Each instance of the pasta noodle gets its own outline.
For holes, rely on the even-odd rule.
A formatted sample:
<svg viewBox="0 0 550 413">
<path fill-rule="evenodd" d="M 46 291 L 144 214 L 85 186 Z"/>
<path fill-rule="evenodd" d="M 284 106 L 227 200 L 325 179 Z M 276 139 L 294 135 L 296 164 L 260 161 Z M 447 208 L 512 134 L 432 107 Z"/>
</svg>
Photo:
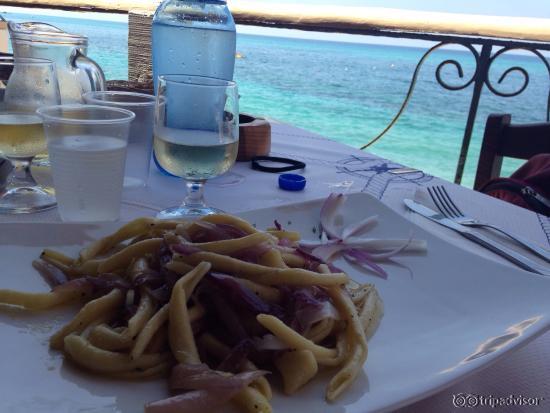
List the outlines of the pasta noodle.
<svg viewBox="0 0 550 413">
<path fill-rule="evenodd" d="M 196 265 L 203 261 L 211 263 L 213 269 L 231 274 L 239 274 L 239 276 L 266 285 L 300 285 L 304 286 L 319 285 L 325 286 L 338 285 L 346 283 L 348 279 L 347 275 L 343 273 L 321 274 L 306 270 L 297 268 L 274 268 L 242 261 L 238 259 L 223 255 L 207 252 L 198 252 L 188 255 L 175 254 L 175 258 L 190 264 Z"/>
<path fill-rule="evenodd" d="M 290 352 L 285 352 L 275 360 L 275 364 L 282 376 L 285 393 L 290 395 L 294 393 L 310 381 L 318 372 L 318 364 L 312 352 L 308 350 L 297 350 Z"/>
<path fill-rule="evenodd" d="M 211 266 L 208 263 L 202 262 L 193 270 L 184 276 L 174 285 L 170 302 L 169 313 L 169 334 L 170 346 L 175 357 L 180 363 L 196 364 L 200 363 L 200 360 L 192 331 L 187 308 L 187 297 L 190 297 L 194 288 L 200 279 L 207 273 Z"/>
<path fill-rule="evenodd" d="M 355 306 L 351 300 L 339 286 L 328 290 L 329 294 L 342 314 L 346 314 L 347 328 L 347 335 L 350 343 L 351 353 L 343 366 L 329 383 L 326 394 L 327 400 L 334 401 L 350 384 L 355 378 L 365 362 L 367 357 L 368 351 L 367 342 L 364 330 L 360 322 Z"/>
<path fill-rule="evenodd" d="M 120 380 L 141 380 L 168 375 L 175 367 L 188 366 L 192 369 L 207 364 L 211 370 L 223 370 L 216 379 L 254 373 L 238 392 L 233 393 L 232 401 L 245 413 L 270 413 L 272 409 L 269 401 L 273 394 L 270 382 L 258 368 L 275 366 L 282 379 L 284 393 L 294 394 L 318 375 L 321 369 L 336 369 L 326 389 L 326 399 L 333 402 L 349 387 L 365 363 L 368 351 L 366 338 L 374 332 L 383 312 L 382 303 L 374 285 L 359 285 L 342 272 L 331 272 L 326 265 L 313 262 L 298 249 L 299 233 L 278 228 L 262 232 L 246 221 L 230 215 L 208 215 L 197 221 L 161 221 L 150 218 L 139 218 L 122 226 L 112 234 L 89 244 L 74 258 L 47 248 L 40 256 L 66 274 L 68 281 L 46 293 L 28 293 L 0 289 L 0 310 L 6 305 L 37 311 L 81 300 L 85 302 L 73 319 L 51 336 L 50 346 L 87 371 Z M 317 316 L 303 316 L 309 312 L 319 311 Z"/>
<path fill-rule="evenodd" d="M 95 320 L 106 316 L 114 311 L 122 302 L 124 297 L 121 291 L 116 288 L 109 293 L 101 297 L 87 303 L 69 323 L 51 337 L 50 342 L 50 346 L 55 349 L 61 350 L 64 346 L 64 341 L 65 337 L 72 333 L 80 333 L 91 323 Z"/>
<path fill-rule="evenodd" d="M 315 356 L 321 358 L 334 358 L 337 354 L 336 350 L 320 346 L 298 333 L 286 325 L 280 320 L 273 316 L 265 314 L 261 314 L 257 316 L 257 321 L 291 348 L 302 350 L 308 350 Z"/>
</svg>

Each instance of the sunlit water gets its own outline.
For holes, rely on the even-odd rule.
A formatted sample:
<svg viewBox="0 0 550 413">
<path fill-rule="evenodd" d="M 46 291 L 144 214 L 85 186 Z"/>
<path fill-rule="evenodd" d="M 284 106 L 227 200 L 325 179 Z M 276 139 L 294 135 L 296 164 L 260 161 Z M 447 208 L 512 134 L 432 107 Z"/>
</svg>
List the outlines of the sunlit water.
<svg viewBox="0 0 550 413">
<path fill-rule="evenodd" d="M 414 69 L 425 50 L 414 48 L 344 43 L 246 35 L 237 35 L 237 51 L 243 57 L 236 60 L 235 78 L 239 84 L 241 111 L 274 118 L 315 132 L 355 147 L 366 143 L 387 125 L 398 110 L 407 92 Z M 425 64 L 412 99 L 403 116 L 384 138 L 370 149 L 374 153 L 448 179 L 453 179 L 468 112 L 472 90 L 471 86 L 461 91 L 447 91 L 436 82 L 435 69 L 443 61 L 450 58 L 460 60 L 464 70 L 464 80 L 459 78 L 455 67 L 449 66 L 443 70 L 443 77 L 451 84 L 464 84 L 473 74 L 474 60 L 469 52 L 448 50 L 435 53 Z M 498 87 L 498 78 L 507 68 L 518 65 L 523 67 L 531 74 L 528 88 L 516 98 L 502 98 L 493 95 L 485 89 L 481 101 L 466 170 L 464 184 L 472 184 L 486 116 L 490 113 L 512 113 L 515 122 L 545 121 L 549 76 L 543 64 L 531 56 L 506 55 L 496 61 L 490 77 Z M 88 35 L 90 40 L 89 55 L 103 67 L 108 79 L 127 79 L 127 23 L 121 23 L 46 16 L 32 16 L 36 19 L 56 25 L 67 31 Z M 502 91 L 516 90 L 524 81 L 518 72 L 512 74 L 499 86 Z M 5 17 L 20 21 L 31 20 L 28 15 L 10 14 Z M 511 162 L 505 165 L 505 172 L 511 172 L 519 163 Z"/>
</svg>

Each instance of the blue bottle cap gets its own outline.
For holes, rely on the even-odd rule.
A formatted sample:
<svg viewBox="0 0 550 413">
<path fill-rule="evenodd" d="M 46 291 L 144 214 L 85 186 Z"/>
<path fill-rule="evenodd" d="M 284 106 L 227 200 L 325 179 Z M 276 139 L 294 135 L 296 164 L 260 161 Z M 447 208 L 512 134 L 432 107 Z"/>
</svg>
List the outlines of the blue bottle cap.
<svg viewBox="0 0 550 413">
<path fill-rule="evenodd" d="M 304 189 L 306 184 L 306 178 L 300 175 L 296 174 L 280 174 L 278 182 L 280 188 L 284 190 L 291 191 L 299 191 Z"/>
</svg>

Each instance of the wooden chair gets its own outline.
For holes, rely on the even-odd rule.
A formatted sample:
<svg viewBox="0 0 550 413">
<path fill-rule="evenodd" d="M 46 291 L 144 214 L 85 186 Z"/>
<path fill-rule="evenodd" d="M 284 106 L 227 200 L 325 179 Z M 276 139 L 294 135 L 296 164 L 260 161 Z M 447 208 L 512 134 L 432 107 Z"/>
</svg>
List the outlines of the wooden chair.
<svg viewBox="0 0 550 413">
<path fill-rule="evenodd" d="M 502 115 L 492 114 L 487 119 L 476 175 L 474 186 L 474 190 L 479 190 L 487 181 L 500 175 L 503 157 L 508 157 L 527 160 L 536 155 L 542 153 L 550 153 L 550 123 L 515 124 L 511 124 L 511 115 L 507 114 Z"/>
</svg>

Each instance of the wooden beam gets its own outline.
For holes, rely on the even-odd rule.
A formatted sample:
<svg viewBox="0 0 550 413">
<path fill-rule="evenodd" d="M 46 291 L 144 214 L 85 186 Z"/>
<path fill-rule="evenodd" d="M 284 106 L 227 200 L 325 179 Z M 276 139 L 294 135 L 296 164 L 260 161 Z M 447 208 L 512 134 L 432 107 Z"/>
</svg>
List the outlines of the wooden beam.
<svg viewBox="0 0 550 413">
<path fill-rule="evenodd" d="M 550 19 L 536 18 L 491 16 L 417 11 L 384 8 L 289 4 L 284 4 L 246 0 L 230 0 L 228 4 L 237 23 L 260 26 L 297 28 L 302 30 L 376 34 L 382 35 L 386 32 L 447 34 L 454 35 L 513 39 L 540 42 L 550 42 Z M 126 13 L 131 10 L 139 9 L 152 13 L 161 1 L 158 0 L 0 0 L 0 5 L 36 7 L 53 7 L 71 10 L 102 11 Z"/>
<path fill-rule="evenodd" d="M 2 0 L 0 5 L 39 8 L 50 8 L 74 11 L 92 11 L 118 13 L 128 13 L 129 10 L 135 9 L 154 10 L 160 4 L 160 0 L 134 0 L 130 1 L 124 0 Z"/>
</svg>

